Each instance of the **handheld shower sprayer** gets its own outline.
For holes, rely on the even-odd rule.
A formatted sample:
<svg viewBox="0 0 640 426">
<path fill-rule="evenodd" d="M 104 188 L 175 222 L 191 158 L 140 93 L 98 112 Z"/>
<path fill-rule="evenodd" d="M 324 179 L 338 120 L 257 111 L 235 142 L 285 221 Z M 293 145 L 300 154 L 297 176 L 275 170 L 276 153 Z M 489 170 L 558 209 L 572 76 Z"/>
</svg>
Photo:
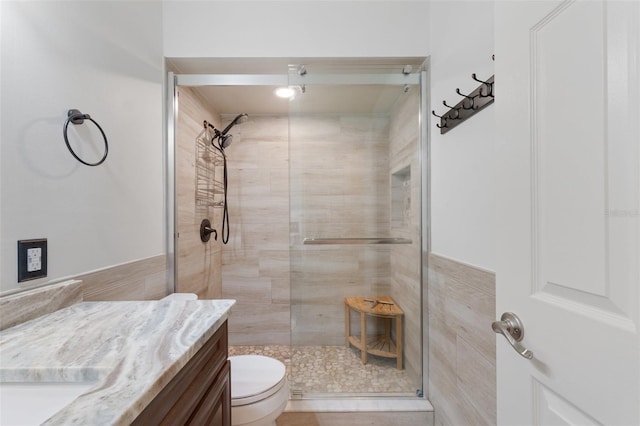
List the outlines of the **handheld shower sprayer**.
<svg viewBox="0 0 640 426">
<path fill-rule="evenodd" d="M 241 124 L 247 121 L 248 119 L 248 114 L 244 113 L 242 113 L 235 117 L 229 125 L 222 131 L 222 136 L 226 135 L 231 128 L 237 124 Z"/>
<path fill-rule="evenodd" d="M 211 140 L 211 145 L 218 150 L 219 150 L 223 158 L 223 191 L 224 195 L 222 229 L 222 242 L 227 245 L 229 238 L 229 218 L 227 198 L 228 177 L 227 176 L 227 159 L 224 150 L 226 148 L 230 145 L 233 139 L 232 135 L 228 133 L 233 126 L 243 123 L 248 120 L 248 114 L 244 113 L 237 115 L 221 132 L 208 122 L 207 126 L 213 130 L 214 134 Z"/>
<path fill-rule="evenodd" d="M 229 134 L 228 133 L 231 128 L 238 124 L 244 123 L 248 118 L 248 114 L 243 113 L 238 115 L 233 119 L 229 125 L 228 125 L 221 131 L 217 129 L 212 125 L 208 122 L 208 126 L 212 128 L 214 132 L 214 136 L 211 142 L 213 146 L 221 150 L 228 147 L 232 143 L 233 139 L 233 135 Z M 216 139 L 218 142 L 218 147 L 213 143 Z"/>
</svg>

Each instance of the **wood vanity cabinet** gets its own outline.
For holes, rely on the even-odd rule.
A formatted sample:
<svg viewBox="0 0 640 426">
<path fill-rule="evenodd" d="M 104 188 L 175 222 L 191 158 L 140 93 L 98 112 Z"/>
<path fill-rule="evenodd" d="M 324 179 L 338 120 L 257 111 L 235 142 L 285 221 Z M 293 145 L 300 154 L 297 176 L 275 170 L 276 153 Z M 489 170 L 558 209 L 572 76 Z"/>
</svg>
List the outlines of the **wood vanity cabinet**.
<svg viewBox="0 0 640 426">
<path fill-rule="evenodd" d="M 230 362 L 228 360 L 227 321 L 219 329 L 157 396 L 151 402 L 134 421 L 132 425 L 200 425 L 231 426 L 231 418 Z"/>
</svg>

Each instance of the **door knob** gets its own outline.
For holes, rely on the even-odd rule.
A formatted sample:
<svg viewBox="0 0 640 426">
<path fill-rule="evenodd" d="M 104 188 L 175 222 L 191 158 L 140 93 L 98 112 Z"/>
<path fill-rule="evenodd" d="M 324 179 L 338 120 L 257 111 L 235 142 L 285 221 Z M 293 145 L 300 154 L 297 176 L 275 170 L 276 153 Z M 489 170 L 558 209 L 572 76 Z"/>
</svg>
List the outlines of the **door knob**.
<svg viewBox="0 0 640 426">
<path fill-rule="evenodd" d="M 523 339 L 524 333 L 524 329 L 521 321 L 515 313 L 506 312 L 502 314 L 500 321 L 496 321 L 492 323 L 492 329 L 497 334 L 502 334 L 516 351 L 525 358 L 529 359 L 533 359 L 533 352 L 523 347 L 519 342 Z"/>
</svg>

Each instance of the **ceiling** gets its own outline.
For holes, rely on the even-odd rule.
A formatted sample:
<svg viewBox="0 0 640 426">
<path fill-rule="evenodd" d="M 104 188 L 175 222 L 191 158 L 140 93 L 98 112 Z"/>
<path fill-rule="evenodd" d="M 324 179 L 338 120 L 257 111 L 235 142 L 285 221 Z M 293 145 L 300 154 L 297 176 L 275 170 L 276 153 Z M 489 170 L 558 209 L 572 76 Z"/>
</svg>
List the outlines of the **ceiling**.
<svg viewBox="0 0 640 426">
<path fill-rule="evenodd" d="M 363 86 L 305 86 L 305 93 L 300 93 L 292 100 L 278 98 L 274 93 L 278 86 L 203 86 L 196 89 L 220 115 L 233 115 L 244 113 L 255 115 L 301 113 L 386 113 L 390 111 L 397 98 L 403 93 L 403 88 L 398 86 L 367 85 Z"/>
<path fill-rule="evenodd" d="M 230 86 L 197 86 L 196 91 L 217 111 L 222 115 L 234 115 L 242 113 L 267 115 L 297 113 L 388 113 L 395 102 L 404 91 L 403 85 L 373 84 L 343 85 L 316 84 L 312 85 L 297 86 L 299 93 L 293 100 L 277 98 L 274 92 L 280 86 L 270 85 Z M 286 75 L 290 72 L 297 74 L 299 64 L 304 64 L 308 74 L 316 73 L 353 74 L 367 73 L 376 74 L 398 73 L 400 75 L 405 65 L 411 65 L 413 72 L 419 70 L 425 58 L 342 59 L 325 59 L 247 58 L 172 58 L 167 60 L 168 69 L 177 74 L 261 74 Z M 415 87 L 409 90 L 419 90 Z"/>
</svg>

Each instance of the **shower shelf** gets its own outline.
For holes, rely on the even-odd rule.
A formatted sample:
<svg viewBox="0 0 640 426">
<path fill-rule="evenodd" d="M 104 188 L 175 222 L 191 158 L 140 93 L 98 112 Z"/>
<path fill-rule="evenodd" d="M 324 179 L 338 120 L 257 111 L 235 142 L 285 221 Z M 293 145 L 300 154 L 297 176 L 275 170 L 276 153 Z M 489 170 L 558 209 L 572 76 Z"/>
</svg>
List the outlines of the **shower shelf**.
<svg viewBox="0 0 640 426">
<path fill-rule="evenodd" d="M 195 162 L 195 199 L 196 205 L 203 206 L 221 207 L 224 206 L 223 196 L 224 192 L 224 186 L 222 182 L 218 177 L 222 175 L 223 159 L 222 154 L 210 145 L 211 136 L 208 129 L 206 128 L 196 137 Z"/>
</svg>

